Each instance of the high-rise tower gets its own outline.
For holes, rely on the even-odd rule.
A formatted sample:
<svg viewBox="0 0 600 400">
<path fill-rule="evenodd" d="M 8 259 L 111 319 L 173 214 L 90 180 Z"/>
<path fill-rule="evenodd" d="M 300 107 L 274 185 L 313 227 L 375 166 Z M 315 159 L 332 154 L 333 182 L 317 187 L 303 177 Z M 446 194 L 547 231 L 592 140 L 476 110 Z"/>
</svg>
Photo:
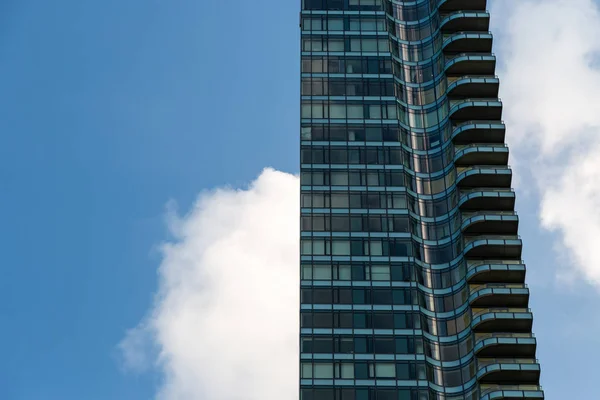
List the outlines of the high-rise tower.
<svg viewBox="0 0 600 400">
<path fill-rule="evenodd" d="M 300 400 L 378 400 L 539 399 L 545 397 L 539 385 L 540 367 L 535 357 L 536 347 L 523 262 L 508 157 L 495 66 L 486 0 L 303 0 L 301 15 L 302 42 L 301 115 L 301 279 Z"/>
</svg>

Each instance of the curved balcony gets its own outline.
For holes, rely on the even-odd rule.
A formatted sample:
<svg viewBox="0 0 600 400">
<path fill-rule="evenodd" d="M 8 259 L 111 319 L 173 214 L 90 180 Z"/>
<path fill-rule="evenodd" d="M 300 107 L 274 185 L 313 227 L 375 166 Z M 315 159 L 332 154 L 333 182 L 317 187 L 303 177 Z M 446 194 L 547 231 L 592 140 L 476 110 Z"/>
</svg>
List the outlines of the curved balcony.
<svg viewBox="0 0 600 400">
<path fill-rule="evenodd" d="M 531 333 L 533 319 L 533 315 L 529 309 L 525 308 L 495 308 L 477 309 L 472 309 L 473 315 L 471 325 L 472 329 L 477 333 L 512 332 Z"/>
<path fill-rule="evenodd" d="M 492 143 L 505 144 L 505 127 L 504 123 L 497 121 L 466 121 L 455 126 L 452 135 L 452 140 L 455 145 L 459 145 L 477 143 Z"/>
<path fill-rule="evenodd" d="M 495 75 L 496 57 L 492 54 L 487 54 L 469 53 L 465 52 L 460 54 L 446 56 L 446 60 L 445 71 L 448 76 L 479 75 Z"/>
<path fill-rule="evenodd" d="M 483 211 L 488 210 L 493 211 L 497 210 L 502 211 L 513 211 L 515 206 L 516 194 L 510 189 L 502 189 L 484 190 L 477 189 L 473 190 L 460 190 L 459 206 L 462 211 Z"/>
<path fill-rule="evenodd" d="M 522 283 L 525 281 L 526 271 L 525 265 L 518 261 L 514 264 L 502 263 L 498 262 L 498 263 L 482 261 L 483 262 L 469 263 L 466 279 L 471 284 L 478 283 Z M 508 262 L 509 260 L 504 261 Z"/>
<path fill-rule="evenodd" d="M 490 23 L 490 14 L 485 11 L 456 11 L 442 17 L 442 20 L 440 26 L 443 33 L 450 33 L 464 31 L 488 31 Z"/>
<path fill-rule="evenodd" d="M 540 376 L 540 366 L 536 359 L 513 359 L 497 358 L 483 359 L 479 358 L 478 363 L 479 369 L 477 373 L 477 379 L 482 383 L 507 383 L 511 384 L 520 383 L 538 384 Z"/>
<path fill-rule="evenodd" d="M 471 167 L 458 167 L 456 182 L 459 188 L 482 188 L 486 187 L 491 188 L 511 188 L 512 172 L 508 167 L 501 168 L 503 167 L 488 166 L 473 166 Z"/>
<path fill-rule="evenodd" d="M 527 358 L 535 358 L 537 343 L 535 336 L 529 333 L 480 333 L 476 335 L 476 343 L 474 349 L 475 354 L 479 357 L 500 357 L 508 355 L 512 357 Z"/>
<path fill-rule="evenodd" d="M 489 32 L 466 32 L 456 32 L 449 34 L 443 34 L 444 40 L 442 47 L 443 52 L 447 54 L 454 54 L 467 52 L 486 53 L 492 53 L 493 35 Z"/>
<path fill-rule="evenodd" d="M 483 76 L 465 75 L 467 76 L 455 77 L 448 77 L 448 87 L 446 92 L 448 97 L 455 98 L 482 97 L 483 98 L 497 98 L 499 89 L 499 79 L 495 76 Z"/>
<path fill-rule="evenodd" d="M 439 12 L 448 12 L 460 10 L 465 10 L 486 11 L 486 0 L 441 0 L 439 4 Z"/>
<path fill-rule="evenodd" d="M 470 99 L 450 100 L 450 106 L 449 117 L 454 121 L 481 120 L 500 120 L 502 115 L 502 102 L 498 98 L 494 99 Z"/>
<path fill-rule="evenodd" d="M 482 212 L 468 213 L 462 213 L 462 222 L 461 226 L 462 232 L 466 235 L 499 234 L 502 235 L 516 235 L 518 232 L 518 224 L 519 220 L 517 215 L 513 212 L 487 211 Z"/>
<path fill-rule="evenodd" d="M 472 307 L 520 307 L 524 308 L 528 306 L 529 300 L 529 289 L 523 284 L 513 284 L 494 283 L 490 284 L 470 285 L 470 292 L 469 301 Z"/>
<path fill-rule="evenodd" d="M 504 385 L 482 384 L 480 387 L 480 400 L 511 400 L 534 399 L 544 399 L 544 394 L 540 385 Z"/>
<path fill-rule="evenodd" d="M 509 156 L 509 150 L 507 146 L 502 144 L 493 145 L 477 144 L 472 144 L 468 145 L 459 145 L 455 146 L 455 154 L 454 161 L 456 166 L 481 165 L 507 165 Z"/>
<path fill-rule="evenodd" d="M 463 252 L 466 258 L 482 258 L 521 259 L 522 245 L 521 239 L 516 235 L 501 236 L 495 235 L 483 235 L 481 236 L 466 236 L 464 239 L 464 248 Z"/>
</svg>

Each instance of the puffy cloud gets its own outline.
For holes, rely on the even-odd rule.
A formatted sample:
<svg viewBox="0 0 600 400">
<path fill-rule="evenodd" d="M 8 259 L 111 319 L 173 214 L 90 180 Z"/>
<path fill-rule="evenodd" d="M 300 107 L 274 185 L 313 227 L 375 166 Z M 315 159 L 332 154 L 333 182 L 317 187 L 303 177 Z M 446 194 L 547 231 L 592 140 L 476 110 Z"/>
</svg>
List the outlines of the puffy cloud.
<svg viewBox="0 0 600 400">
<path fill-rule="evenodd" d="M 154 306 L 146 319 L 137 327 L 129 331 L 119 346 L 127 366 L 134 369 L 144 368 L 152 358 L 152 348 L 156 349 L 154 360 L 166 378 L 156 399 L 173 400 L 268 400 L 291 399 L 297 392 L 298 350 L 299 306 L 298 288 L 299 276 L 298 258 L 299 252 L 299 185 L 297 177 L 266 168 L 247 190 L 224 188 L 201 194 L 190 212 L 182 218 L 172 211 L 169 216 L 170 227 L 174 240 L 162 246 L 163 259 L 159 271 L 159 289 Z"/>
<path fill-rule="evenodd" d="M 267 169 L 245 191 L 225 188 L 201 194 L 191 211 L 183 217 L 171 212 L 169 219 L 174 240 L 162 246 L 163 260 L 159 270 L 159 290 L 153 308 L 139 325 L 128 332 L 119 346 L 128 367 L 142 369 L 155 362 L 166 378 L 156 398 L 164 400 L 271 400 L 289 398 L 297 393 L 297 346 L 298 314 L 298 288 L 298 238 L 298 181 L 294 176 Z M 493 27 L 498 39 L 505 117 L 509 130 L 508 139 L 519 168 L 534 178 L 541 197 L 540 218 L 543 226 L 560 234 L 560 246 L 571 254 L 572 268 L 588 281 L 600 288 L 600 255 L 594 250 L 600 233 L 600 14 L 593 0 L 496 0 L 492 3 Z"/>
<path fill-rule="evenodd" d="M 596 243 L 600 238 L 600 12 L 596 3 L 592 0 L 495 0 L 492 7 L 493 29 L 498 35 L 496 46 L 500 61 L 501 93 L 505 106 L 505 118 L 508 129 L 508 142 L 522 172 L 532 176 L 541 197 L 540 218 L 542 226 L 559 234 L 559 248 L 567 251 L 570 256 L 570 267 L 588 282 L 600 288 L 600 254 L 594 250 Z"/>
</svg>

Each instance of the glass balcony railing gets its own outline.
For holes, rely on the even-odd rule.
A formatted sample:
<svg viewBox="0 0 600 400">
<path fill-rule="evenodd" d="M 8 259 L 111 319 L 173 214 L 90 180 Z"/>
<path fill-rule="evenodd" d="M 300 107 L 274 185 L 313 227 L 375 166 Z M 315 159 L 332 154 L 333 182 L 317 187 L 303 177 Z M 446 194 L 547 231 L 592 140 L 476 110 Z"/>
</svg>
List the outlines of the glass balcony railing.
<svg viewBox="0 0 600 400">
<path fill-rule="evenodd" d="M 453 124 L 452 140 L 455 145 L 479 143 L 496 143 L 504 145 L 505 133 L 505 126 L 502 121 L 484 120 L 471 120 Z"/>
<path fill-rule="evenodd" d="M 465 166 L 469 166 L 481 164 L 490 164 L 498 166 L 503 166 L 508 164 L 509 149 L 506 145 L 498 144 L 470 144 L 466 145 L 455 146 L 455 153 L 454 160 L 456 165 Z"/>
<path fill-rule="evenodd" d="M 443 43 L 442 47 L 444 52 L 449 53 L 459 53 L 467 51 L 480 52 L 487 53 L 491 52 L 492 48 L 493 35 L 489 32 L 476 31 L 472 32 L 464 31 L 466 32 L 455 32 L 443 35 Z"/>
<path fill-rule="evenodd" d="M 489 400 L 507 398 L 517 398 L 521 397 L 525 399 L 542 399 L 544 398 L 542 385 L 509 385 L 487 384 L 480 384 L 480 392 L 481 400 Z"/>
<path fill-rule="evenodd" d="M 477 318 L 486 314 L 530 314 L 532 309 L 526 308 L 503 308 L 499 307 L 497 308 L 473 308 L 472 311 L 473 312 L 472 319 L 474 320 Z"/>
<path fill-rule="evenodd" d="M 459 76 L 447 77 L 447 81 L 449 85 L 455 82 L 462 80 L 481 80 L 482 82 L 485 80 L 498 80 L 498 76 L 496 75 L 462 75 L 464 76 Z"/>
<path fill-rule="evenodd" d="M 517 216 L 517 213 L 513 211 L 480 211 L 478 212 L 462 212 L 461 215 L 463 220 L 478 216 L 492 216 L 490 215 L 499 216 Z"/>
<path fill-rule="evenodd" d="M 477 378 L 481 383 L 510 383 L 539 384 L 540 370 L 540 366 L 538 360 L 531 358 L 477 358 L 478 367 Z"/>
<path fill-rule="evenodd" d="M 451 13 L 440 15 L 441 23 L 440 21 L 440 26 L 443 32 L 470 31 L 486 31 L 489 29 L 490 19 L 490 14 L 485 11 L 456 11 Z"/>
<path fill-rule="evenodd" d="M 501 103 L 501 100 L 498 98 L 468 98 L 464 99 L 450 100 L 450 106 L 451 110 L 461 104 L 468 103 L 475 103 L 478 105 L 486 106 L 490 104 L 491 103 L 495 104 L 497 103 Z"/>
<path fill-rule="evenodd" d="M 443 40 L 446 41 L 450 39 L 459 35 L 465 36 L 466 37 L 487 39 L 492 37 L 492 33 L 488 31 L 487 32 L 475 31 L 458 31 L 460 32 L 447 33 L 443 34 Z"/>
<path fill-rule="evenodd" d="M 458 98 L 477 97 L 490 98 L 498 96 L 499 84 L 499 80 L 496 76 L 467 75 L 462 76 L 456 76 L 448 77 L 448 85 L 446 91 L 448 98 Z"/>
<path fill-rule="evenodd" d="M 507 258 L 520 259 L 522 250 L 522 241 L 518 235 L 501 235 L 487 234 L 489 235 L 467 236 L 464 237 L 464 253 L 466 257 L 477 258 L 489 257 L 492 258 Z"/>
<path fill-rule="evenodd" d="M 492 264 L 490 265 L 499 264 L 521 264 L 524 262 L 521 260 L 509 260 L 511 259 L 503 260 L 495 260 L 489 259 L 491 260 L 486 260 L 468 261 L 467 264 L 467 269 L 472 269 L 482 265 Z"/>
<path fill-rule="evenodd" d="M 537 364 L 539 363 L 537 359 L 521 358 L 478 358 L 477 361 L 478 368 L 484 368 L 490 365 L 495 364 Z"/>
<path fill-rule="evenodd" d="M 486 339 L 495 338 L 535 338 L 535 335 L 532 333 L 505 333 L 494 332 L 490 333 L 475 333 L 475 341 L 478 342 Z"/>
<path fill-rule="evenodd" d="M 487 3 L 486 0 L 440 0 L 439 4 L 439 8 L 440 12 L 449 12 L 459 10 L 464 10 L 485 11 Z"/>
<path fill-rule="evenodd" d="M 525 284 L 519 283 L 510 284 L 504 283 L 486 283 L 484 284 L 476 284 L 470 285 L 470 291 L 469 302 L 474 307 L 506 306 L 517 307 L 527 307 L 529 300 L 529 290 Z"/>
<path fill-rule="evenodd" d="M 461 58 L 472 57 L 476 58 L 478 57 L 482 58 L 481 57 L 489 59 L 495 59 L 495 54 L 492 53 L 484 54 L 473 52 L 464 52 L 450 55 L 446 55 L 445 58 L 446 63 L 457 60 L 457 59 Z"/>
<path fill-rule="evenodd" d="M 465 247 L 472 243 L 479 241 L 520 241 L 521 240 L 519 235 L 480 235 L 478 236 L 471 236 L 465 237 L 465 242 L 464 240 Z"/>
<path fill-rule="evenodd" d="M 496 120 L 500 121 L 502 114 L 502 101 L 498 98 L 465 98 L 450 100 L 450 104 L 449 117 L 454 121 L 466 121 L 475 119 L 482 120 Z"/>
<path fill-rule="evenodd" d="M 475 262 L 469 265 L 467 271 L 467 281 L 472 284 L 479 283 L 523 283 L 525 280 L 526 268 L 521 260 L 512 260 L 490 261 L 485 260 Z"/>
<path fill-rule="evenodd" d="M 464 52 L 462 53 L 447 55 L 445 59 L 446 59 L 445 71 L 448 76 L 473 74 L 477 75 L 495 75 L 496 57 L 491 53 L 484 54 L 480 53 L 468 53 Z"/>
<path fill-rule="evenodd" d="M 483 189 L 479 188 L 475 189 L 468 189 L 463 187 L 460 192 L 459 203 L 459 207 L 464 211 L 474 210 L 481 211 L 481 210 L 494 211 L 499 210 L 510 211 L 514 210 L 516 196 L 514 192 L 509 188 L 496 187 L 492 189 Z M 499 180 L 503 183 L 504 183 L 504 180 Z M 475 182 L 468 182 L 474 184 Z"/>
<path fill-rule="evenodd" d="M 525 284 L 514 284 L 494 283 L 488 283 L 484 284 L 479 284 L 469 285 L 469 288 L 471 293 L 484 289 L 499 289 L 497 288 L 506 289 L 527 289 L 527 285 Z"/>
<path fill-rule="evenodd" d="M 473 308 L 473 315 L 471 325 L 472 329 L 477 333 L 488 332 L 514 332 L 527 333 L 531 332 L 533 317 L 531 310 L 524 308 L 511 308 L 492 307 L 488 308 Z"/>
<path fill-rule="evenodd" d="M 519 219 L 515 212 L 509 211 L 481 211 L 477 212 L 463 212 L 462 215 L 461 229 L 465 235 L 492 234 L 517 234 L 518 230 L 518 223 Z"/>
</svg>

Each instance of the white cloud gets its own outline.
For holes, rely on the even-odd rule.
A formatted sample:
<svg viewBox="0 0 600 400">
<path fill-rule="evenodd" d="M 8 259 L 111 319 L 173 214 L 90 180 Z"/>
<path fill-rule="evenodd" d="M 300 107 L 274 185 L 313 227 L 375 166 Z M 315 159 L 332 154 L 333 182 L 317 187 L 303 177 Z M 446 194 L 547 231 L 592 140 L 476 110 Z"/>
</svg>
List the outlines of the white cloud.
<svg viewBox="0 0 600 400">
<path fill-rule="evenodd" d="M 174 240 L 162 247 L 163 259 L 159 272 L 160 287 L 153 308 L 139 326 L 128 331 L 119 347 L 128 367 L 141 370 L 155 363 L 165 375 L 164 383 L 156 397 L 161 400 L 280 400 L 297 394 L 297 346 L 298 314 L 298 288 L 298 250 L 298 182 L 296 177 L 268 169 L 246 190 L 222 189 L 202 194 L 191 211 L 181 218 L 173 212 L 169 218 Z M 509 132 L 508 140 L 520 168 L 529 169 L 536 182 L 541 198 L 540 218 L 543 226 L 560 233 L 560 246 L 572 254 L 572 268 L 600 288 L 600 256 L 595 248 L 600 237 L 600 59 L 600 14 L 593 0 L 494 0 L 492 11 L 495 33 L 500 33 L 501 89 Z"/>
<path fill-rule="evenodd" d="M 225 188 L 201 194 L 192 210 L 182 218 L 170 212 L 170 227 L 175 240 L 162 246 L 163 260 L 159 270 L 159 292 L 149 316 L 136 328 L 129 331 L 119 346 L 127 366 L 136 370 L 148 363 L 148 350 L 154 346 L 158 351 L 154 359 L 166 378 L 156 398 L 163 400 L 266 400 L 290 399 L 297 392 L 298 362 L 298 314 L 290 311 L 299 309 L 298 285 L 299 277 L 298 257 L 299 253 L 299 187 L 297 177 L 267 168 L 245 191 Z"/>
<path fill-rule="evenodd" d="M 600 16 L 597 4 L 591 0 L 495 0 L 492 7 L 493 29 L 498 35 L 499 60 L 503 67 L 499 71 L 501 79 L 501 95 L 504 101 L 509 143 L 520 168 L 530 169 L 524 172 L 533 177 L 541 197 L 540 217 L 542 226 L 560 234 L 561 245 L 571 256 L 571 267 L 587 281 L 600 288 L 600 254 L 594 250 L 600 237 Z"/>
</svg>

